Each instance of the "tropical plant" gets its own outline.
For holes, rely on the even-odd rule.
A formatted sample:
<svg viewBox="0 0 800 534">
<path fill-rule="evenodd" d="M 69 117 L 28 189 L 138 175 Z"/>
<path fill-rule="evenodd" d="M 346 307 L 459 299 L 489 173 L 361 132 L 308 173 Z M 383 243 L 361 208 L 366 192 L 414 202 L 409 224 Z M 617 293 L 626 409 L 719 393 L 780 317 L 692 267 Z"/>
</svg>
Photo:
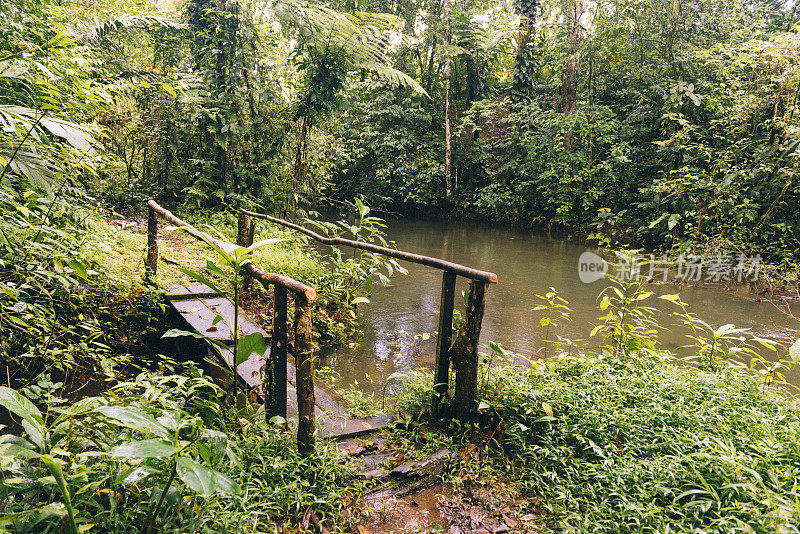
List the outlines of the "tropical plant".
<svg viewBox="0 0 800 534">
<path fill-rule="evenodd" d="M 407 270 L 401 266 L 397 260 L 381 254 L 354 248 L 348 258 L 338 246 L 332 245 L 329 260 L 334 268 L 327 279 L 325 295 L 342 307 L 349 310 L 351 317 L 355 318 L 354 307 L 362 303 L 368 303 L 373 285 L 376 281 L 388 287 L 390 277 L 396 272 L 407 275 Z M 392 244 L 386 241 L 385 226 L 383 219 L 370 215 L 371 208 L 357 198 L 352 205 L 356 213 L 355 221 L 341 220 L 334 222 L 317 221 L 305 218 L 306 224 L 316 227 L 328 236 L 346 236 L 350 239 L 361 242 L 375 244 L 387 248 Z"/>
<path fill-rule="evenodd" d="M 213 238 L 207 233 L 199 231 L 192 227 L 169 227 L 170 230 L 184 230 L 209 246 L 217 256 L 217 264 L 207 259 L 206 268 L 207 276 L 183 267 L 179 267 L 180 271 L 195 280 L 206 285 L 221 296 L 231 295 L 234 306 L 233 317 L 226 317 L 218 312 L 212 322 L 212 327 L 222 322 L 227 326 L 233 348 L 231 359 L 227 357 L 228 351 L 227 344 L 221 340 L 210 338 L 200 333 L 174 329 L 170 330 L 163 335 L 167 338 L 172 337 L 189 336 L 207 341 L 217 354 L 222 362 L 228 364 L 232 374 L 232 390 L 234 399 L 238 392 L 238 366 L 255 354 L 263 356 L 269 346 L 262 332 L 254 332 L 243 336 L 239 336 L 239 297 L 244 267 L 252 262 L 254 250 L 286 240 L 282 238 L 275 238 L 259 241 L 248 247 L 239 246 Z M 224 291 L 211 277 L 217 277 L 225 282 Z"/>
</svg>

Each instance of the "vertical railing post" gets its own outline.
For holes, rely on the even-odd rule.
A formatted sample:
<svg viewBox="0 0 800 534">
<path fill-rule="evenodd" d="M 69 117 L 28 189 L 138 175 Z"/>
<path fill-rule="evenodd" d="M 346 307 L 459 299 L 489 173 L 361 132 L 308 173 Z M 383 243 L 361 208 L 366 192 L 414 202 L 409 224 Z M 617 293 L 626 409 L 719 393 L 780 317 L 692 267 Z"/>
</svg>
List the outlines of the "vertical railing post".
<svg viewBox="0 0 800 534">
<path fill-rule="evenodd" d="M 253 245 L 254 241 L 255 228 L 256 224 L 254 220 L 251 220 L 247 234 L 245 246 L 249 247 Z M 243 278 L 243 286 L 245 289 L 249 289 L 251 285 L 252 281 L 252 277 L 247 274 L 245 274 Z"/>
<path fill-rule="evenodd" d="M 287 288 L 275 283 L 273 295 L 273 312 L 272 345 L 269 361 L 269 416 L 279 416 L 285 419 L 287 414 L 287 365 L 288 343 L 288 309 Z"/>
<path fill-rule="evenodd" d="M 438 330 L 438 335 L 434 375 L 434 388 L 435 394 L 434 403 L 438 404 L 442 398 L 448 396 L 450 359 L 449 352 L 452 340 L 452 329 L 456 276 L 453 271 L 444 271 L 443 275 Z"/>
<path fill-rule="evenodd" d="M 247 238 L 247 241 L 246 246 L 250 247 L 254 243 L 255 231 L 256 227 L 256 223 L 254 220 L 250 222 Z"/>
<path fill-rule="evenodd" d="M 159 257 L 157 239 L 158 225 L 157 212 L 152 206 L 148 206 L 147 255 L 145 265 L 145 280 L 150 283 L 155 283 L 157 273 L 158 261 Z"/>
<path fill-rule="evenodd" d="M 310 454 L 314 448 L 315 416 L 314 410 L 315 406 L 313 356 L 314 343 L 312 330 L 311 307 L 305 295 L 301 294 L 295 294 L 295 319 L 294 346 L 296 361 L 296 383 L 298 414 L 297 443 L 299 452 L 305 455 Z"/>
<path fill-rule="evenodd" d="M 485 306 L 485 296 L 488 283 L 474 279 L 470 284 L 470 289 L 466 312 L 466 320 L 459 330 L 455 341 L 450 352 L 456 374 L 454 401 L 454 416 L 462 421 L 469 419 L 471 407 L 476 398 L 477 390 L 478 366 L 478 346 Z"/>
<path fill-rule="evenodd" d="M 244 213 L 240 211 L 238 214 L 237 225 L 237 237 L 236 244 L 240 246 L 247 246 L 247 237 L 249 225 L 249 217 Z"/>
</svg>

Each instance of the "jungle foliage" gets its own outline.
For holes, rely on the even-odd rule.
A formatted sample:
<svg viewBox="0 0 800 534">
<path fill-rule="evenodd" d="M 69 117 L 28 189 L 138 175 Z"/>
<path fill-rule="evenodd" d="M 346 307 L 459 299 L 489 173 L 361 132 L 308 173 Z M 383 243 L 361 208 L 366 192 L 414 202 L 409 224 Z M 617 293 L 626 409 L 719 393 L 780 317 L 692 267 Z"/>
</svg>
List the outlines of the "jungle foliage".
<svg viewBox="0 0 800 534">
<path fill-rule="evenodd" d="M 521 2 L 510 5 L 452 2 L 453 47 L 441 46 L 444 29 L 434 6 L 415 2 L 410 19 L 426 21 L 415 26 L 416 44 L 403 53 L 403 66 L 429 90 L 431 101 L 393 90 L 371 80 L 354 84 L 347 110 L 334 128 L 332 189 L 344 198 L 360 191 L 403 211 L 427 214 L 446 208 L 464 216 L 593 236 L 603 245 L 632 245 L 655 249 L 706 247 L 766 252 L 774 262 L 794 256 L 797 249 L 798 95 L 797 12 L 795 3 L 766 2 L 642 1 L 614 0 L 593 3 L 571 0 L 564 2 Z M 455 62 L 453 99 L 458 113 L 454 137 L 455 190 L 452 198 L 445 198 L 444 80 L 441 69 L 427 69 L 452 56 Z M 518 11 L 528 15 L 515 23 Z"/>
<path fill-rule="evenodd" d="M 152 197 L 232 234 L 231 206 L 249 206 L 301 220 L 319 206 L 356 207 L 356 217 L 332 224 L 303 219 L 324 231 L 386 244 L 382 223 L 364 203 L 422 214 L 445 213 L 588 234 L 603 244 L 624 243 L 656 248 L 725 248 L 766 254 L 774 261 L 798 261 L 798 47 L 798 3 L 778 0 L 559 0 L 477 1 L 127 0 L 6 0 L 0 4 L 0 365 L 4 433 L 0 438 L 0 532 L 263 532 L 306 529 L 309 510 L 348 529 L 353 518 L 344 513 L 361 487 L 331 447 L 300 456 L 281 421 L 268 422 L 253 405 L 225 403 L 225 391 L 193 364 L 177 364 L 160 355 L 164 305 L 138 277 L 113 275 L 125 263 L 142 264 L 119 253 L 143 234 L 112 227 L 107 208 L 136 213 Z M 672 523 L 684 531 L 797 531 L 797 408 L 770 386 L 722 365 L 731 353 L 756 355 L 741 332 L 729 325 L 714 329 L 682 309 L 675 313 L 690 329 L 699 366 L 677 366 L 658 346 L 644 291 L 628 286 L 606 290 L 599 302 L 604 314 L 595 332 L 609 344 L 593 355 L 563 339 L 549 341 L 557 359 L 532 366 L 491 368 L 498 345 L 481 371 L 482 400 L 476 409 L 497 427 L 496 473 L 511 465 L 514 483 L 542 495 L 552 524 L 569 531 L 658 531 Z M 373 254 L 332 254 L 328 266 L 281 233 L 260 227 L 258 238 L 281 242 L 260 265 L 312 283 L 320 290 L 314 316 L 319 343 L 342 341 L 372 287 L 400 267 Z M 411 382 L 399 404 L 407 410 L 408 440 L 427 421 L 411 415 L 432 394 L 426 376 L 424 389 Z M 543 328 L 566 316 L 569 310 L 555 292 L 542 296 Z M 426 441 L 456 447 L 479 429 L 454 425 Z M 784 362 L 756 361 L 767 381 L 778 381 Z M 243 257 L 222 267 L 202 262 L 210 274 L 224 279 Z M 351 394 L 355 409 L 370 412 L 368 399 Z"/>
</svg>

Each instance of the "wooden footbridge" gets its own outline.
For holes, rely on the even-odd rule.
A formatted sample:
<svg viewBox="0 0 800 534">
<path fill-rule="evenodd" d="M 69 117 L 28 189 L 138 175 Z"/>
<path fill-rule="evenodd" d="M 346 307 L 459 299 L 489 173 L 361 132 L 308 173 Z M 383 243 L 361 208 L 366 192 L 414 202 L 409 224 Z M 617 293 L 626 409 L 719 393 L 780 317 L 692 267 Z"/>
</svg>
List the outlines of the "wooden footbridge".
<svg viewBox="0 0 800 534">
<path fill-rule="evenodd" d="M 267 416 L 297 416 L 297 439 L 299 451 L 306 453 L 312 450 L 319 420 L 319 434 L 327 436 L 350 436 L 384 426 L 390 421 L 387 416 L 365 419 L 350 419 L 337 393 L 314 381 L 311 306 L 316 297 L 314 288 L 280 274 L 266 272 L 249 262 L 242 269 L 247 278 L 259 281 L 266 289 L 273 288 L 272 333 L 267 333 L 240 311 L 237 337 L 259 332 L 269 340 L 269 349 L 262 355 L 256 353 L 237 367 L 238 379 L 266 400 Z M 497 282 L 497 275 L 443 260 L 342 238 L 323 236 L 296 224 L 267 215 L 241 209 L 238 213 L 237 246 L 251 246 L 254 238 L 256 219 L 263 220 L 294 230 L 325 244 L 351 247 L 438 269 L 443 271 L 434 381 L 436 409 L 442 398 L 450 397 L 450 365 L 455 369 L 455 388 L 452 408 L 447 415 L 464 420 L 469 417 L 475 401 L 478 371 L 478 345 L 488 284 Z M 217 315 L 232 320 L 235 307 L 230 300 L 205 286 L 172 286 L 166 293 L 167 299 L 191 328 L 210 339 L 231 340 L 233 336 L 224 321 L 213 323 Z M 146 277 L 152 281 L 158 269 L 158 216 L 162 217 L 173 225 L 199 231 L 151 200 L 149 205 Z M 470 285 L 465 321 L 453 339 L 452 333 L 456 280 L 458 276 L 468 278 Z M 290 295 L 294 302 L 294 332 L 290 343 L 288 316 Z M 231 245 L 204 234 L 205 238 L 224 248 Z M 233 352 L 229 350 L 223 355 L 233 369 Z M 295 366 L 289 364 L 289 355 L 294 356 Z M 294 389 L 294 401 L 288 395 Z"/>
</svg>

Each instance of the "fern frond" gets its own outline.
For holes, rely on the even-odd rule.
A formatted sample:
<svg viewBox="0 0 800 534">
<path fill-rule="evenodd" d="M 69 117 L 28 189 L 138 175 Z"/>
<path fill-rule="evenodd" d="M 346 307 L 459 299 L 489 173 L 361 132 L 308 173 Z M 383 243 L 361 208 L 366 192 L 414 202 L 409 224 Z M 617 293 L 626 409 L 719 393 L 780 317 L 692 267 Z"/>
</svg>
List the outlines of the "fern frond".
<svg viewBox="0 0 800 534">
<path fill-rule="evenodd" d="M 109 35 L 124 29 L 135 28 L 140 28 L 161 27 L 179 31 L 188 27 L 184 24 L 166 17 L 154 15 L 124 15 L 115 19 L 101 22 L 88 29 L 75 35 L 76 41 L 83 44 L 100 41 Z"/>
<path fill-rule="evenodd" d="M 400 47 L 413 44 L 413 38 L 404 34 L 402 30 L 404 23 L 399 17 L 390 14 L 357 12 L 349 13 L 340 12 L 323 6 L 311 5 L 301 0 L 279 0 L 274 12 L 283 23 L 297 28 L 301 42 L 307 43 L 309 48 L 322 49 L 333 49 L 347 56 L 353 70 L 365 69 L 390 82 L 408 87 L 422 95 L 428 96 L 420 84 L 406 74 L 390 66 L 391 62 L 389 54 Z"/>
</svg>

